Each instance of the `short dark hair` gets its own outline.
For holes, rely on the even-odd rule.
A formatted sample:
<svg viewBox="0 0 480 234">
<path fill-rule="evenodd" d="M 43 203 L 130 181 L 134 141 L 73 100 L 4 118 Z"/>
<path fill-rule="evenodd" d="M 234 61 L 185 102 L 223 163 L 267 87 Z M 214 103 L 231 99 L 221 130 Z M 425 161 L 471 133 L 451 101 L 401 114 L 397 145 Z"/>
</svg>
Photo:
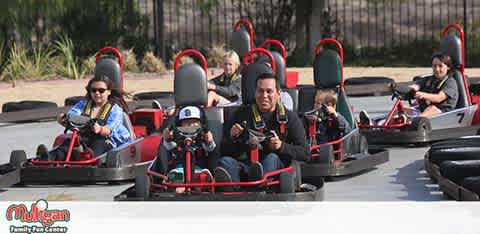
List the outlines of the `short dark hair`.
<svg viewBox="0 0 480 234">
<path fill-rule="evenodd" d="M 439 52 L 432 54 L 431 63 L 436 58 L 440 60 L 443 63 L 450 69 L 454 68 L 452 60 L 450 56 L 444 53 Z"/>
<path fill-rule="evenodd" d="M 275 80 L 275 84 L 277 91 L 279 91 L 281 90 L 280 83 L 279 83 L 277 78 L 275 74 L 271 73 L 264 73 L 260 74 L 257 78 L 256 83 L 257 85 L 259 80 L 273 79 Z"/>
</svg>

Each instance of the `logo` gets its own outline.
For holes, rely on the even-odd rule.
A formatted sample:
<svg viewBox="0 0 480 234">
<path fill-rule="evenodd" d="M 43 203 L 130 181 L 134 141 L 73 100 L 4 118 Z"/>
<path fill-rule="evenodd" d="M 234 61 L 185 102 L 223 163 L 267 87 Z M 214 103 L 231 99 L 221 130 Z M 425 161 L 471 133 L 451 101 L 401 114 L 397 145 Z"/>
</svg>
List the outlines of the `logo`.
<svg viewBox="0 0 480 234">
<path fill-rule="evenodd" d="M 17 220 L 17 222 L 25 223 L 27 225 L 20 226 L 10 225 L 9 229 L 10 233 L 67 233 L 68 228 L 64 226 L 53 226 L 57 222 L 66 222 L 70 221 L 70 212 L 67 210 L 60 210 L 48 209 L 48 202 L 42 199 L 30 205 L 30 211 L 25 204 L 14 204 L 9 206 L 6 211 L 6 217 L 7 221 L 12 221 Z M 41 224 L 38 226 L 33 224 L 37 223 Z"/>
</svg>

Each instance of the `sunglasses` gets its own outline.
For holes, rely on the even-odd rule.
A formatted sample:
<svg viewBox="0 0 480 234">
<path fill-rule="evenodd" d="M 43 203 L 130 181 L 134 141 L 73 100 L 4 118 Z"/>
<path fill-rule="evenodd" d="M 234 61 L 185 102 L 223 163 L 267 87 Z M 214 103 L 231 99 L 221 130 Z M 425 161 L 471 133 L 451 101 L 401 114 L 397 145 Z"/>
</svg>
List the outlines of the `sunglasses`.
<svg viewBox="0 0 480 234">
<path fill-rule="evenodd" d="M 100 92 L 98 93 L 102 94 L 106 91 L 108 90 L 104 88 L 97 88 L 99 89 L 95 88 L 91 88 L 87 90 L 91 93 L 93 93 Z"/>
</svg>

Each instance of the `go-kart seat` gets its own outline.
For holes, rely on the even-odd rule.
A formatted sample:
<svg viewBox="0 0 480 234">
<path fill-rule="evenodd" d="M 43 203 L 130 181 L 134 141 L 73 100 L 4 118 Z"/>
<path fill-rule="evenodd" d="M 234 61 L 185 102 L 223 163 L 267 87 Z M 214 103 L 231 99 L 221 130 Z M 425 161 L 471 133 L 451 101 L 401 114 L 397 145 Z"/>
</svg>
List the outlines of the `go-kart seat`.
<svg viewBox="0 0 480 234">
<path fill-rule="evenodd" d="M 252 49 L 250 45 L 250 36 L 248 32 L 243 25 L 236 30 L 232 32 L 231 37 L 231 46 L 235 52 L 239 55 L 240 59 L 244 57 L 246 53 Z"/>
<path fill-rule="evenodd" d="M 265 73 L 273 73 L 271 68 L 262 59 L 258 59 L 255 63 L 249 64 L 242 70 L 241 90 L 242 92 L 242 104 L 247 105 L 255 103 L 255 98 L 256 80 L 259 75 Z"/>
<path fill-rule="evenodd" d="M 121 70 L 119 63 L 115 60 L 110 58 L 103 58 L 96 64 L 95 69 L 95 73 L 94 71 L 95 76 L 103 75 L 109 77 L 113 82 L 115 88 L 121 88 L 123 87 L 122 83 Z"/>
<path fill-rule="evenodd" d="M 301 87 L 299 95 L 299 112 L 304 112 L 313 109 L 314 98 L 316 89 L 333 89 L 337 92 L 338 98 L 336 108 L 337 112 L 343 115 L 353 129 L 355 126 L 354 117 L 344 89 L 339 86 L 342 81 L 342 70 L 341 59 L 336 51 L 328 49 L 324 49 L 315 57 L 314 64 L 314 87 Z"/>
<path fill-rule="evenodd" d="M 95 68 L 95 72 L 94 72 L 96 76 L 101 75 L 103 75 L 109 77 L 112 81 L 114 87 L 117 88 L 121 89 L 123 86 L 121 82 L 122 82 L 121 73 L 121 69 L 119 64 L 116 60 L 109 58 L 103 58 L 96 64 Z M 136 138 L 130 119 L 127 113 L 123 113 L 123 124 L 129 132 L 132 140 Z"/>
<path fill-rule="evenodd" d="M 128 131 L 129 133 L 131 138 L 130 139 L 134 140 L 136 139 L 136 135 L 135 135 L 133 127 L 128 114 L 124 112 L 123 115 L 123 120 L 122 122 L 125 127 Z"/>
<path fill-rule="evenodd" d="M 288 88 L 287 85 L 286 66 L 286 62 L 283 58 L 283 57 L 279 52 L 275 51 L 271 51 L 272 55 L 274 58 L 276 66 L 276 75 L 277 77 L 283 92 L 287 93 L 292 98 L 293 104 L 292 111 L 296 112 L 298 109 L 298 99 L 299 93 L 298 89 L 294 88 Z"/>
<path fill-rule="evenodd" d="M 455 35 L 446 35 L 441 38 L 440 45 L 440 51 L 445 54 L 449 55 L 451 57 L 453 64 L 455 68 L 459 68 L 465 62 L 462 59 L 462 43 L 460 39 Z M 457 83 L 458 91 L 459 98 L 457 103 L 456 108 L 462 108 L 467 106 L 469 102 L 468 101 L 468 95 L 464 82 L 463 75 L 460 71 L 456 70 L 453 73 L 453 77 Z"/>
<path fill-rule="evenodd" d="M 206 73 L 200 65 L 196 64 L 184 64 L 178 68 L 175 72 L 174 79 L 174 97 L 175 105 L 180 106 L 185 106 L 189 105 L 200 106 L 207 104 L 207 78 Z"/>
</svg>

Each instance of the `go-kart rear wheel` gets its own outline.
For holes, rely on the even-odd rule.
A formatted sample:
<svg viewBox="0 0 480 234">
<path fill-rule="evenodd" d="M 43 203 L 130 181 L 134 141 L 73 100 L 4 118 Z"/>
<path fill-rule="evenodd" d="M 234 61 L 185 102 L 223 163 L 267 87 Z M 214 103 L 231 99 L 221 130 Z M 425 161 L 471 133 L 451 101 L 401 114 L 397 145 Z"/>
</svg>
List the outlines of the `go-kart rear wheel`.
<svg viewBox="0 0 480 234">
<path fill-rule="evenodd" d="M 9 160 L 10 165 L 17 167 L 17 168 L 22 166 L 27 160 L 27 157 L 25 151 L 21 150 L 14 150 L 13 152 L 12 150 L 10 157 L 10 162 Z"/>
<path fill-rule="evenodd" d="M 280 193 L 294 193 L 295 191 L 295 182 L 293 173 L 287 172 L 282 172 L 279 177 L 280 185 Z"/>
<path fill-rule="evenodd" d="M 135 179 L 135 189 L 136 197 L 141 198 L 142 198 L 145 200 L 149 198 L 150 196 L 150 181 L 149 177 L 145 174 L 134 177 L 136 178 Z"/>
<path fill-rule="evenodd" d="M 410 129 L 415 131 L 422 132 L 427 132 L 431 131 L 431 125 L 429 119 L 424 117 L 415 117 L 414 119 L 413 117 L 410 127 Z"/>
</svg>

